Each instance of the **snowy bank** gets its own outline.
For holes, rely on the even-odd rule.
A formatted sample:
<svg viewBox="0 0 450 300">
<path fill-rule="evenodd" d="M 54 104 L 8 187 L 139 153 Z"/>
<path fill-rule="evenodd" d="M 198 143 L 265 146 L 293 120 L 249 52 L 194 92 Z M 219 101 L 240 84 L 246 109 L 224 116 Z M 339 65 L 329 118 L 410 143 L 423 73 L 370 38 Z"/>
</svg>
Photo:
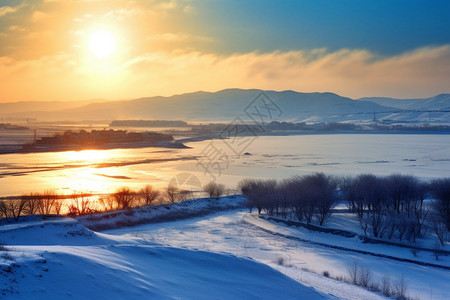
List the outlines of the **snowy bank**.
<svg viewBox="0 0 450 300">
<path fill-rule="evenodd" d="M 188 200 L 182 202 L 134 208 L 127 210 L 101 213 L 82 216 L 77 218 L 80 223 L 93 230 L 103 230 L 149 223 L 169 221 L 188 218 L 197 216 L 201 216 L 220 211 L 241 208 L 245 207 L 246 198 L 242 195 L 225 196 L 218 199 L 204 198 Z"/>
<path fill-rule="evenodd" d="M 227 254 L 220 254 L 161 246 L 135 237 L 100 234 L 87 229 L 74 219 L 66 218 L 53 218 L 27 217 L 18 222 L 0 226 L 2 237 L 8 245 L 0 248 L 0 299 L 7 299 L 189 299 L 325 299 L 329 298 L 261 263 Z"/>
</svg>

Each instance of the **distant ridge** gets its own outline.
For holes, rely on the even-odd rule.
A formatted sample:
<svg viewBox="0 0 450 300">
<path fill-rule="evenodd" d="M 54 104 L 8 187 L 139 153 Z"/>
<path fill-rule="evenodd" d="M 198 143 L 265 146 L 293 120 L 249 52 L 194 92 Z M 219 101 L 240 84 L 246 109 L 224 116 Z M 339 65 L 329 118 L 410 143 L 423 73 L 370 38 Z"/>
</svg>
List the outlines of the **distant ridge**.
<svg viewBox="0 0 450 300">
<path fill-rule="evenodd" d="M 400 99 L 381 97 L 368 97 L 357 99 L 360 101 L 369 101 L 381 105 L 410 110 L 424 110 L 428 109 L 441 110 L 450 110 L 450 94 L 441 94 L 433 97 L 428 98 L 416 99 Z"/>
<path fill-rule="evenodd" d="M 123 101 L 103 101 L 75 106 L 72 101 L 69 106 L 55 110 L 56 105 L 39 106 L 36 104 L 25 107 L 25 111 L 18 111 L 18 104 L 12 111 L 7 107 L 14 104 L 8 103 L 0 104 L 0 118 L 35 118 L 39 120 L 103 120 L 107 121 L 118 120 L 181 120 L 189 122 L 229 122 L 238 117 L 244 120 L 250 120 L 245 111 L 255 98 L 263 92 L 282 110 L 276 121 L 307 122 L 369 122 L 373 120 L 391 120 L 399 122 L 423 122 L 450 123 L 450 114 L 444 111 L 450 109 L 450 94 L 443 94 L 423 99 L 400 99 L 372 97 L 355 100 L 332 93 L 303 93 L 290 90 L 282 91 L 277 91 L 253 89 L 227 89 L 216 92 L 207 92 L 201 91 L 165 97 L 161 96 L 149 97 Z M 431 117 L 427 110 L 445 110 L 441 113 L 435 111 Z"/>
</svg>

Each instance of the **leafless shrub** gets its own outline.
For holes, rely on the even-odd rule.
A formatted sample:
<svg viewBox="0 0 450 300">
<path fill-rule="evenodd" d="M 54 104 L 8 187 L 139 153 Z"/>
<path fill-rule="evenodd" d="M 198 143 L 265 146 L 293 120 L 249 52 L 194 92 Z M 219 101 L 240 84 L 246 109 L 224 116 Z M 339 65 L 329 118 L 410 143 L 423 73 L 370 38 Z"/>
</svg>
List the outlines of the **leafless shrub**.
<svg viewBox="0 0 450 300">
<path fill-rule="evenodd" d="M 361 286 L 367 288 L 370 284 L 372 280 L 372 272 L 369 268 L 363 267 L 356 261 L 355 261 L 348 267 L 347 271 L 349 276 L 349 282 L 355 285 Z"/>
<path fill-rule="evenodd" d="M 419 251 L 420 253 L 420 250 L 416 248 L 411 248 L 411 252 L 415 258 L 416 256 L 417 258 Z"/>
<path fill-rule="evenodd" d="M 363 287 L 367 288 L 370 286 L 372 279 L 372 272 L 369 268 L 365 267 L 361 267 L 359 271 L 358 281 L 358 285 Z"/>
<path fill-rule="evenodd" d="M 160 191 L 156 190 L 153 186 L 149 185 L 146 185 L 145 187 L 140 190 L 138 194 L 141 200 L 145 206 L 147 206 L 151 205 L 157 200 L 160 195 Z"/>
<path fill-rule="evenodd" d="M 277 257 L 274 262 L 278 265 L 288 267 L 292 267 L 292 264 L 288 263 L 284 257 L 280 256 L 281 257 Z"/>
<path fill-rule="evenodd" d="M 384 275 L 381 282 L 381 291 L 383 295 L 387 297 L 391 297 L 392 295 L 392 284 L 389 275 Z"/>
<path fill-rule="evenodd" d="M 0 251 L 8 251 L 10 250 L 6 245 L 4 242 L 0 241 Z"/>
<path fill-rule="evenodd" d="M 359 269 L 359 263 L 356 261 L 355 261 L 348 267 L 347 272 L 349 276 L 349 282 L 352 284 L 357 285 L 358 281 Z"/>
<path fill-rule="evenodd" d="M 437 239 L 434 244 L 433 252 L 434 258 L 435 256 L 436 261 L 438 261 L 441 254 L 442 254 L 441 249 L 441 245 L 439 241 L 438 243 Z"/>
<path fill-rule="evenodd" d="M 6 259 L 4 260 L 14 261 L 14 257 L 10 254 L 7 252 L 2 252 L 0 255 L 1 258 Z"/>
<path fill-rule="evenodd" d="M 68 208 L 69 211 L 68 215 L 71 216 L 83 215 L 91 213 L 94 211 L 91 207 L 91 202 L 90 197 L 86 194 L 81 193 L 81 194 L 74 193 L 71 197 L 71 201 Z"/>
<path fill-rule="evenodd" d="M 276 264 L 279 265 L 283 266 L 285 265 L 285 261 L 283 257 L 278 257 L 275 261 Z"/>
<path fill-rule="evenodd" d="M 6 260 L 14 261 L 14 257 L 10 254 L 8 252 L 12 250 L 8 247 L 2 242 L 0 242 L 0 258 L 2 258 Z"/>
<path fill-rule="evenodd" d="M 406 296 L 407 288 L 407 283 L 405 277 L 404 279 L 404 275 L 403 275 L 394 282 L 392 292 L 393 290 L 393 294 L 396 298 L 397 299 L 407 299 L 407 294 Z"/>
</svg>

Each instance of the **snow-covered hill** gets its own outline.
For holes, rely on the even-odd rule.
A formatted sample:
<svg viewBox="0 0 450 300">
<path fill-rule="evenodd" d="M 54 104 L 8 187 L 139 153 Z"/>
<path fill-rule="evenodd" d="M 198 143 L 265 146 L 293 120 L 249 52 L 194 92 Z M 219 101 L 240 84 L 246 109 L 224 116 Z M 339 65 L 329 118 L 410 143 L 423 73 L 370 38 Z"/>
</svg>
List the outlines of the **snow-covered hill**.
<svg viewBox="0 0 450 300">
<path fill-rule="evenodd" d="M 372 282 L 380 282 L 389 276 L 393 289 L 400 278 L 404 278 L 408 296 L 420 299 L 448 299 L 450 287 L 449 258 L 443 254 L 437 262 L 428 243 L 421 243 L 422 250 L 418 251 L 392 245 L 366 243 L 356 236 L 345 236 L 307 230 L 302 227 L 290 226 L 251 214 L 243 206 L 242 196 L 228 196 L 219 200 L 197 199 L 183 203 L 108 213 L 74 219 L 62 217 L 24 217 L 18 222 L 3 220 L 0 224 L 0 238 L 5 245 L 0 245 L 0 299 L 148 299 L 384 299 L 383 295 L 334 279 L 348 277 L 348 267 L 357 262 L 360 266 L 369 268 Z M 334 213 L 327 223 L 328 228 L 339 228 L 361 234 L 356 217 L 343 211 Z M 116 228 L 99 233 L 86 228 L 82 223 L 91 227 Z M 117 228 L 126 224 L 142 224 L 137 226 Z"/>
<path fill-rule="evenodd" d="M 255 105 L 254 101 L 263 91 L 277 105 L 277 109 L 274 113 L 273 120 L 282 121 L 305 122 L 336 122 L 351 121 L 358 122 L 362 121 L 367 122 L 372 120 L 375 112 L 378 119 L 387 119 L 414 122 L 423 122 L 430 119 L 428 115 L 416 114 L 410 114 L 411 110 L 415 111 L 434 110 L 448 110 L 450 106 L 450 94 L 444 94 L 429 98 L 423 99 L 363 98 L 356 100 L 330 93 L 303 93 L 292 91 L 264 91 L 256 89 L 227 89 L 216 92 L 197 92 L 165 97 L 149 97 L 124 101 L 92 101 L 88 104 L 81 102 L 77 107 L 74 102 L 68 103 L 57 103 L 43 102 L 39 105 L 32 103 L 28 105 L 20 105 L 16 103 L 8 103 L 0 104 L 0 117 L 31 118 L 36 118 L 40 120 L 103 120 L 126 119 L 159 119 L 172 120 L 226 122 L 238 117 L 244 120 L 252 120 L 246 113 Z M 435 118 L 437 122 L 450 123 L 450 113 L 447 112 Z M 268 114 L 264 107 L 259 107 L 259 113 Z"/>
<path fill-rule="evenodd" d="M 400 99 L 380 97 L 367 97 L 358 99 L 359 101 L 372 102 L 384 106 L 392 107 L 401 109 L 410 110 L 450 110 L 450 94 L 441 94 L 436 96 L 428 98 L 416 99 Z"/>
<path fill-rule="evenodd" d="M 73 219 L 67 218 L 57 218 L 43 219 L 39 217 L 30 217 L 18 223 L 0 226 L 1 237 L 8 246 L 3 246 L 0 252 L 0 299 L 193 299 L 324 299 L 329 298 L 261 263 L 229 254 L 225 254 L 183 249 L 159 245 L 145 239 L 128 236 L 111 236 L 90 231 Z"/>
<path fill-rule="evenodd" d="M 75 108 L 65 109 L 57 111 L 29 111 L 10 113 L 0 113 L 1 117 L 21 117 L 36 118 L 40 120 L 102 120 L 125 119 L 156 119 L 198 121 L 232 121 L 236 116 L 246 120 L 250 120 L 246 113 L 246 108 L 252 105 L 252 101 L 256 99 L 263 91 L 254 89 L 250 90 L 234 89 L 227 89 L 215 93 L 207 92 L 198 92 L 166 97 L 156 97 L 144 98 L 126 101 L 118 101 L 93 103 Z M 374 112 L 385 112 L 393 109 L 370 102 L 357 101 L 331 93 L 302 93 L 291 91 L 278 92 L 274 91 L 264 91 L 281 110 L 273 119 L 288 121 L 337 121 L 359 119 L 371 119 Z"/>
</svg>

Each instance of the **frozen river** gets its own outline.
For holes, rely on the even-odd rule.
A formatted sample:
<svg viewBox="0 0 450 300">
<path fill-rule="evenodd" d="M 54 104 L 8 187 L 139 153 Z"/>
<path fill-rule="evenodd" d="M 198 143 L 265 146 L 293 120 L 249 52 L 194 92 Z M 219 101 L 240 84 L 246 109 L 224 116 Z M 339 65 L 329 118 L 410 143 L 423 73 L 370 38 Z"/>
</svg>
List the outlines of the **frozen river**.
<svg viewBox="0 0 450 300">
<path fill-rule="evenodd" d="M 362 173 L 372 173 L 378 175 L 386 175 L 397 173 L 413 175 L 425 179 L 450 176 L 450 135 L 408 134 L 323 134 L 315 135 L 237 137 L 226 140 L 211 140 L 187 143 L 190 149 L 175 149 L 153 148 L 76 151 L 65 152 L 0 155 L 0 196 L 19 195 L 25 193 L 53 190 L 59 193 L 87 192 L 106 193 L 111 192 L 123 186 L 139 189 L 147 183 L 163 188 L 170 182 L 193 189 L 214 179 L 234 189 L 242 178 L 286 178 L 293 175 L 301 175 L 316 172 L 339 175 L 354 175 Z"/>
</svg>

